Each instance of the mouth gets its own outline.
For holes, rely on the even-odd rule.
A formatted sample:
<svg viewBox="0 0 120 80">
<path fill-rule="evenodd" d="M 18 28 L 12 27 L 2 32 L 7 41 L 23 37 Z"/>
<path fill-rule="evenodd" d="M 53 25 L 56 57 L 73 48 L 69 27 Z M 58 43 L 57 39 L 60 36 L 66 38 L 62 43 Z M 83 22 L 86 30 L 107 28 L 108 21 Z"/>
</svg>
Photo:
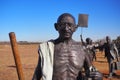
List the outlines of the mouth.
<svg viewBox="0 0 120 80">
<path fill-rule="evenodd" d="M 64 32 L 64 37 L 70 37 L 71 35 L 71 33 L 66 32 L 65 34 Z"/>
</svg>

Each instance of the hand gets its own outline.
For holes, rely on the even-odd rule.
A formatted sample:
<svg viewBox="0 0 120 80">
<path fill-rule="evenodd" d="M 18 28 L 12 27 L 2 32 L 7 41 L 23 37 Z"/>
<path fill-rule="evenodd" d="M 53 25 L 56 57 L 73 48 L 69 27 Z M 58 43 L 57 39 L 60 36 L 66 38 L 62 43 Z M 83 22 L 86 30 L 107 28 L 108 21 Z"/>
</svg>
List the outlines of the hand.
<svg viewBox="0 0 120 80">
<path fill-rule="evenodd" d="M 94 72 L 90 72 L 89 77 L 93 79 L 91 80 L 103 80 L 103 76 L 102 73 L 101 73 L 98 71 L 92 71 Z"/>
<path fill-rule="evenodd" d="M 82 39 L 82 34 L 80 36 Z"/>
</svg>

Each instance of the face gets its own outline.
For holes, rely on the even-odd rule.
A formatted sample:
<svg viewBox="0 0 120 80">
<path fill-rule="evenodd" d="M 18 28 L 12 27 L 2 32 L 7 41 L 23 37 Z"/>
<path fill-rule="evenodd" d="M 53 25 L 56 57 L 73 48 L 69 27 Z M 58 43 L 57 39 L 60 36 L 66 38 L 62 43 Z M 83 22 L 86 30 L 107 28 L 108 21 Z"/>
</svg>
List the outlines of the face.
<svg viewBox="0 0 120 80">
<path fill-rule="evenodd" d="M 91 44 L 91 41 L 93 41 L 89 38 L 87 38 L 86 41 L 87 44 Z"/>
<path fill-rule="evenodd" d="M 74 32 L 76 27 L 75 22 L 73 18 L 69 16 L 65 16 L 62 18 L 61 19 L 57 24 L 56 22 L 56 27 L 59 33 L 60 37 L 64 39 L 68 39 L 72 37 L 73 32 Z"/>
<path fill-rule="evenodd" d="M 111 43 L 111 39 L 108 37 L 106 37 L 106 39 L 107 43 Z"/>
</svg>

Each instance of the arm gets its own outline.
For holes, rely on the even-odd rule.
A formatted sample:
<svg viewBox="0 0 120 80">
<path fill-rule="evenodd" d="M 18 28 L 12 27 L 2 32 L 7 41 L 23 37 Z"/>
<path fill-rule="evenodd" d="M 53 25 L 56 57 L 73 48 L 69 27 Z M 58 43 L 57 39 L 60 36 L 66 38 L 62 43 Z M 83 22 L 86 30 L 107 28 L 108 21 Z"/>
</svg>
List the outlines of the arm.
<svg viewBox="0 0 120 80">
<path fill-rule="evenodd" d="M 113 44 L 116 57 L 119 62 L 119 57 L 118 59 L 119 55 L 118 50 L 115 44 Z"/>
<path fill-rule="evenodd" d="M 80 35 L 81 41 L 83 46 L 85 46 L 85 42 L 83 40 L 82 35 Z"/>
<path fill-rule="evenodd" d="M 119 56 L 118 51 L 118 50 L 115 44 L 114 45 L 114 50 L 116 51 L 117 55 L 118 56 Z"/>
<path fill-rule="evenodd" d="M 89 54 L 85 54 L 85 56 L 84 67 L 86 76 L 88 77 L 90 72 L 90 68 L 93 66 L 91 61 L 88 55 Z"/>
<path fill-rule="evenodd" d="M 92 65 L 92 61 L 91 63 L 88 56 L 86 56 L 85 61 L 85 65 L 84 65 L 86 76 L 89 80 L 90 77 L 90 79 L 95 80 L 103 80 L 103 76 L 102 73 L 101 73 Z"/>
<path fill-rule="evenodd" d="M 41 59 L 39 55 L 38 63 L 33 76 L 32 80 L 40 80 L 42 76 L 41 63 Z"/>
</svg>

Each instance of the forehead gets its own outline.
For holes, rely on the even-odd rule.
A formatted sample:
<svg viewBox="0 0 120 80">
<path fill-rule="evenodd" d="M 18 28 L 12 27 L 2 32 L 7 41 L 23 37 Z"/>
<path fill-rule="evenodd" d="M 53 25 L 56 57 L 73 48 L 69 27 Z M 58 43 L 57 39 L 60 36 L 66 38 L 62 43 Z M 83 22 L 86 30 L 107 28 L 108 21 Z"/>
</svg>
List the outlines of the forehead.
<svg viewBox="0 0 120 80">
<path fill-rule="evenodd" d="M 73 23 L 74 24 L 75 23 L 73 18 L 69 16 L 66 16 L 62 17 L 59 21 L 61 24 L 62 22 Z"/>
</svg>

